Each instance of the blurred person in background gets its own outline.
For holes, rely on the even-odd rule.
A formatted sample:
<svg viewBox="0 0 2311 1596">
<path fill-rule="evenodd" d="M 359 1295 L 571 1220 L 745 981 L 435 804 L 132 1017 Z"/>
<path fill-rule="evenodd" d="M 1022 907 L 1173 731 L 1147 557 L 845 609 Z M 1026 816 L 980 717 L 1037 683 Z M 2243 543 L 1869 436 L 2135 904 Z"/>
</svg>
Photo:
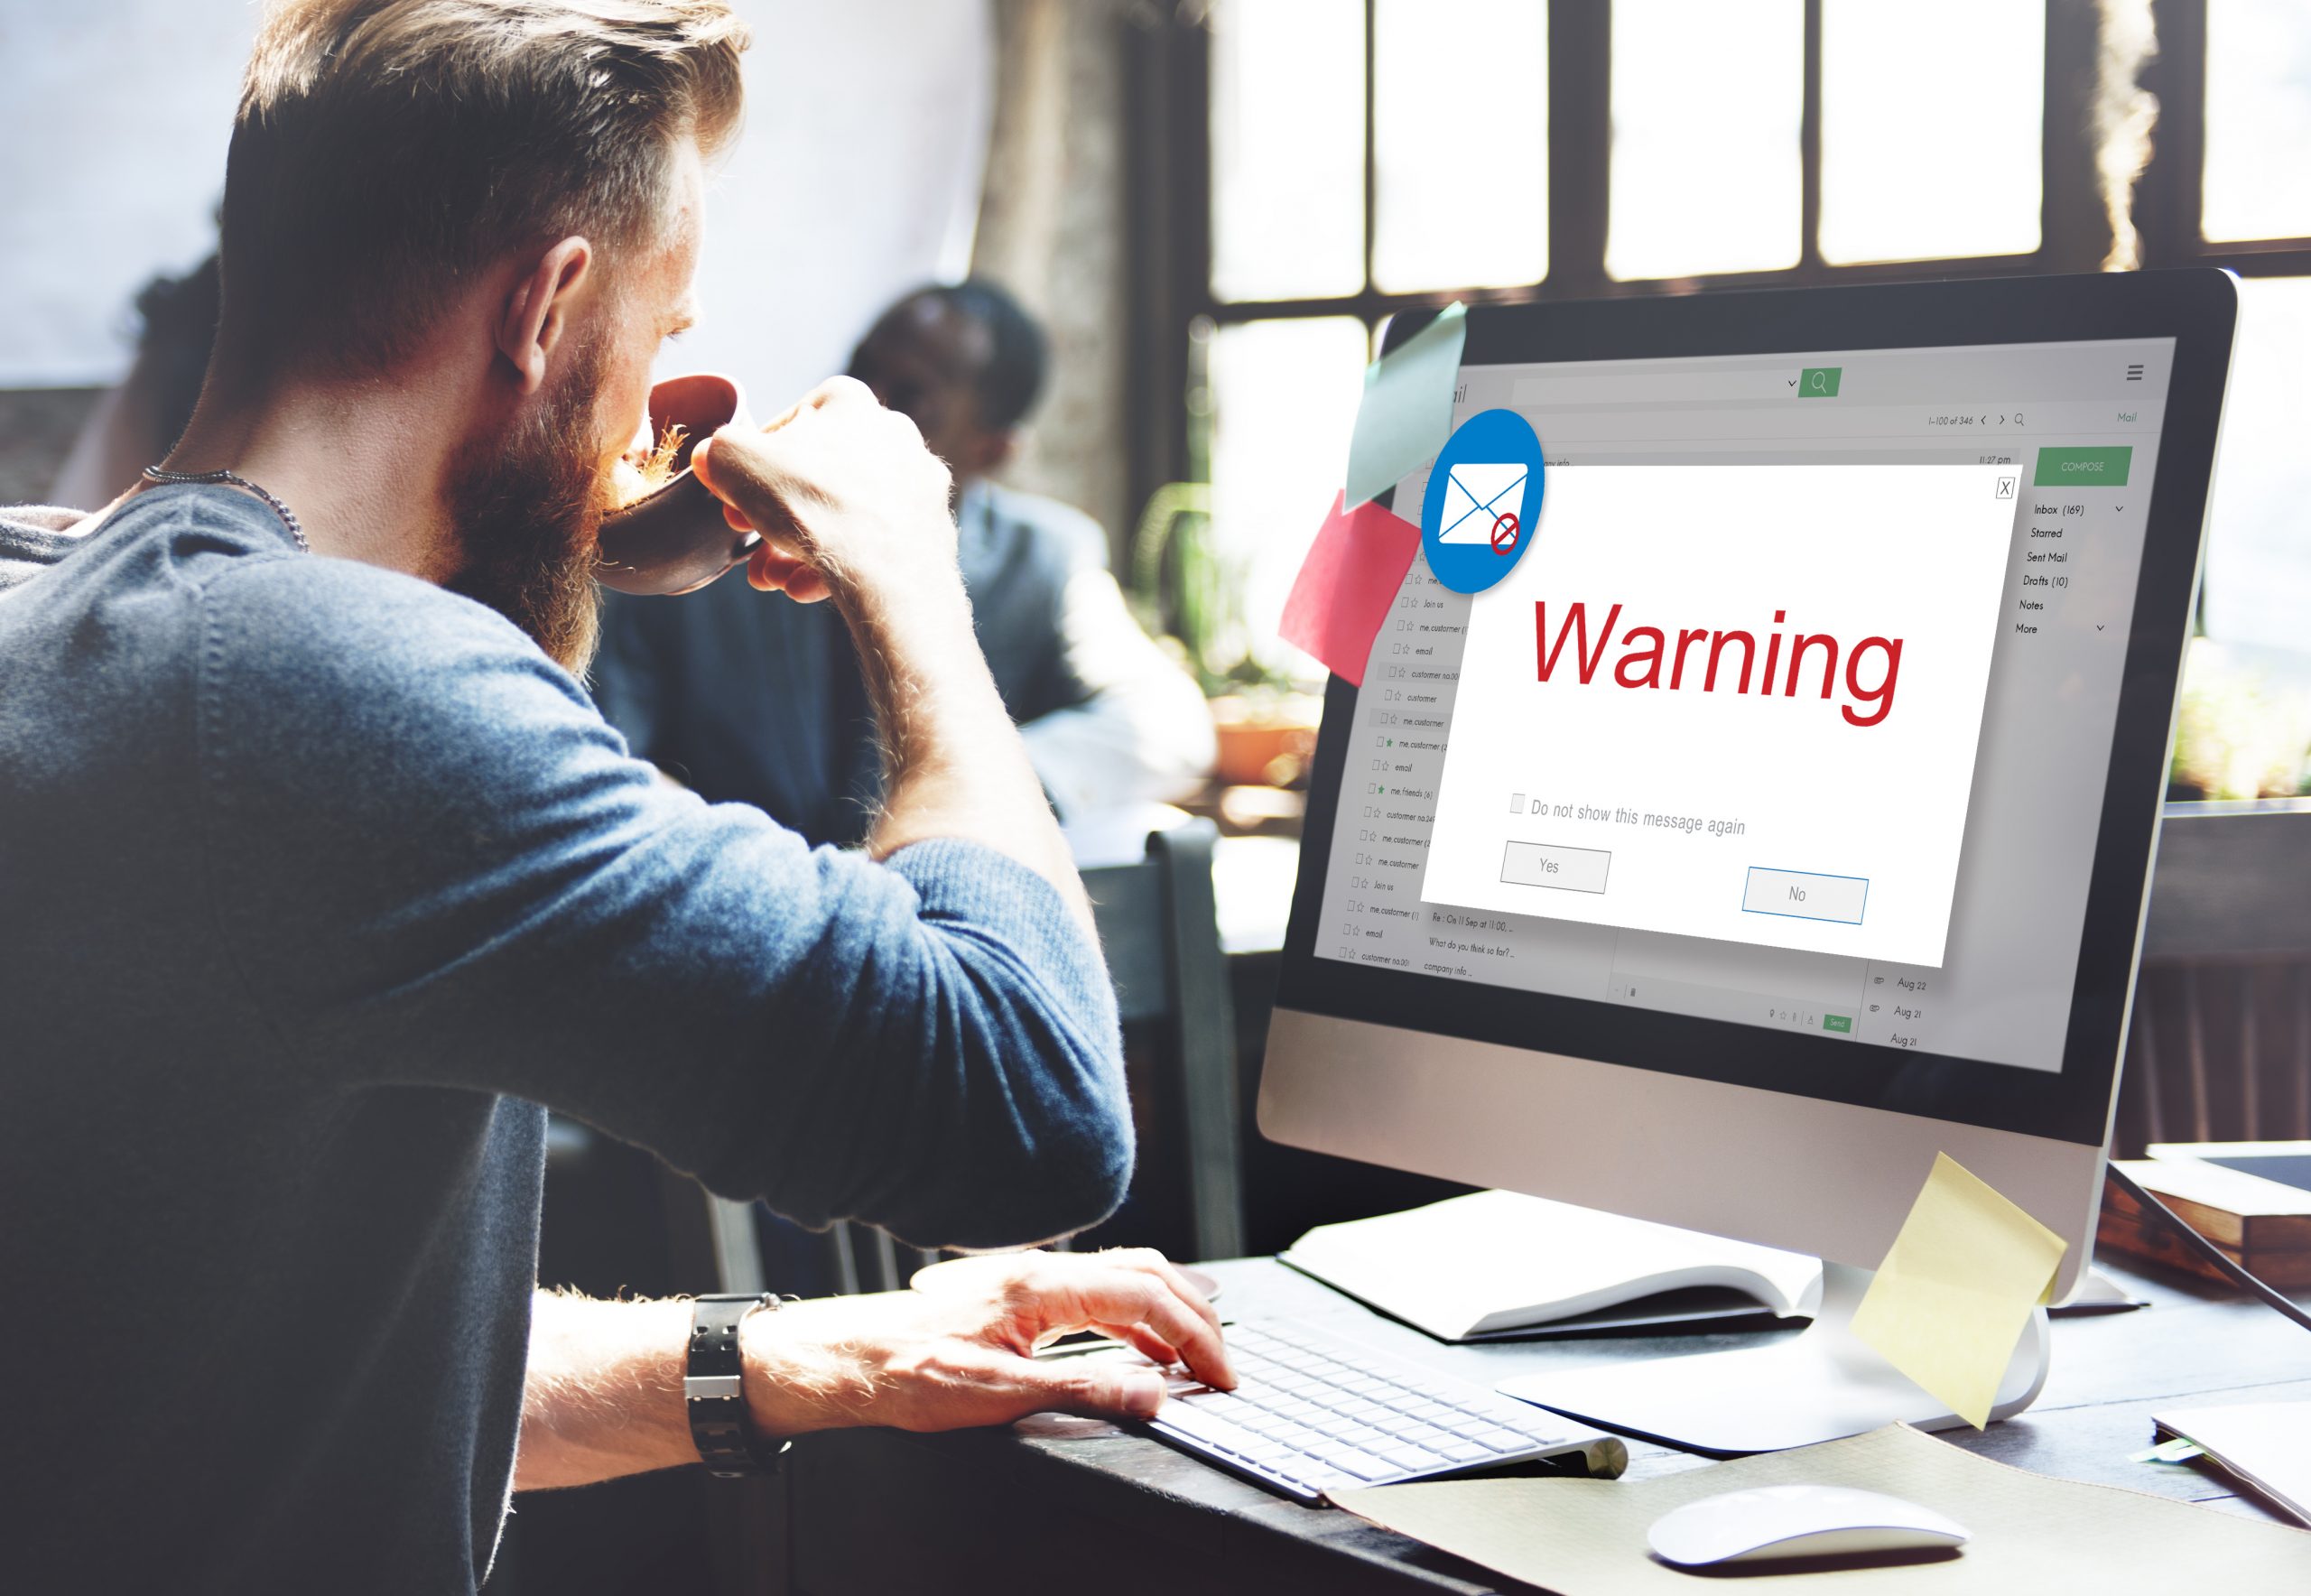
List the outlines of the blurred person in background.
<svg viewBox="0 0 2311 1596">
<path fill-rule="evenodd" d="M 1194 682 L 1139 628 L 1108 567 L 1106 535 L 1090 516 L 1063 504 L 1000 486 L 989 478 L 1018 452 L 1024 424 L 1046 381 L 1045 335 L 1007 290 L 977 279 L 912 292 L 883 313 L 856 350 L 849 371 L 891 409 L 911 418 L 953 474 L 960 561 L 979 643 L 1044 790 L 1063 822 L 1072 825 L 1188 794 L 1209 771 L 1215 749 L 1211 719 Z M 751 803 L 816 842 L 854 843 L 868 832 L 882 798 L 877 731 L 849 631 L 826 607 L 766 606 L 727 582 L 680 599 L 610 596 L 593 684 L 604 717 L 626 734 L 634 751 L 710 800 Z"/>
</svg>

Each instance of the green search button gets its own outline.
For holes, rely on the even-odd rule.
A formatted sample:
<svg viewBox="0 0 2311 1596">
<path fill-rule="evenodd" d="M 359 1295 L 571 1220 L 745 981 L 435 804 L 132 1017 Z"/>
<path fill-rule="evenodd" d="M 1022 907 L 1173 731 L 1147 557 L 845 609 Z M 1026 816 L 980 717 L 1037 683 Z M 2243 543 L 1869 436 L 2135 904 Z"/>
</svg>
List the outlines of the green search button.
<svg viewBox="0 0 2311 1596">
<path fill-rule="evenodd" d="M 2038 451 L 2033 487 L 2114 487 L 2127 486 L 2131 455 L 2131 446 L 2044 448 Z"/>
<path fill-rule="evenodd" d="M 1852 1029 L 1852 1020 L 1850 1016 L 1830 1014 L 1824 1016 L 1824 1027 L 1825 1031 L 1842 1034 L 1850 1034 Z"/>
<path fill-rule="evenodd" d="M 1798 388 L 1800 397 L 1838 396 L 1842 376 L 1842 367 L 1801 368 Z"/>
</svg>

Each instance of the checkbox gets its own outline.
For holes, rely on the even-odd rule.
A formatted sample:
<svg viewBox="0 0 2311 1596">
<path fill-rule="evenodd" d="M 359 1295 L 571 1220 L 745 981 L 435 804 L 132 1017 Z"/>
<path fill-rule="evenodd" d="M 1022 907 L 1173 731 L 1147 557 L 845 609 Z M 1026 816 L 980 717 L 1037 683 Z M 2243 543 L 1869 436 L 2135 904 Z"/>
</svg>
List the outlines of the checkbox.
<svg viewBox="0 0 2311 1596">
<path fill-rule="evenodd" d="M 1512 793 L 1509 803 L 1510 812 L 1520 814 L 1525 812 L 1526 795 L 1520 793 Z"/>
</svg>

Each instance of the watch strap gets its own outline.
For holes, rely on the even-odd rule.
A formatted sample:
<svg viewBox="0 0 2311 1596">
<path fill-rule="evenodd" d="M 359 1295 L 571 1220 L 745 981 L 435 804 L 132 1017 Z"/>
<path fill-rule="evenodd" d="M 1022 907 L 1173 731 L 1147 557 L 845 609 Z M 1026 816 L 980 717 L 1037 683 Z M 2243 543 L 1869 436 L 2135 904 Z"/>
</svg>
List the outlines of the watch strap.
<svg viewBox="0 0 2311 1596">
<path fill-rule="evenodd" d="M 692 1439 L 709 1471 L 719 1479 L 775 1474 L 790 1443 L 772 1443 L 757 1434 L 748 1416 L 741 1382 L 739 1325 L 756 1309 L 778 1307 L 780 1299 L 773 1294 L 719 1294 L 695 1297 L 683 1387 L 686 1410 Z"/>
</svg>

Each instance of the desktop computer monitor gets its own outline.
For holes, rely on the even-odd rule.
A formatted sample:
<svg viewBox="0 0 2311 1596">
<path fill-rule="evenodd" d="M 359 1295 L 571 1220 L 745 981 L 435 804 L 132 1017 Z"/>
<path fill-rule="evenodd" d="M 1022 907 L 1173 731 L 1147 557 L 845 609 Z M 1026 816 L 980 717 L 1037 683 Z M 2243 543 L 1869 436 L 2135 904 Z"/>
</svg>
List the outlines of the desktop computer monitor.
<svg viewBox="0 0 2311 1596">
<path fill-rule="evenodd" d="M 1938 1153 L 1946 1153 L 2067 1240 L 2054 1297 L 2074 1289 L 2090 1257 L 2238 302 L 2227 274 L 2184 271 L 1472 307 L 1452 419 L 1508 408 L 1530 422 L 1546 463 L 1537 524 L 1502 580 L 1470 597 L 1414 560 L 1357 687 L 1329 685 L 1258 1119 L 1274 1141 L 1819 1255 L 1826 1263 L 1821 1338 L 1745 1369 L 1684 1359 L 1516 1393 L 1613 1426 L 1732 1452 L 1948 1415 L 1828 1335 L 1887 1251 Z M 2043 1316 L 2018 1354 L 1998 1412 L 2026 1405 L 2043 1376 Z M 1425 470 L 1394 490 L 1408 521 L 1428 496 Z"/>
</svg>

